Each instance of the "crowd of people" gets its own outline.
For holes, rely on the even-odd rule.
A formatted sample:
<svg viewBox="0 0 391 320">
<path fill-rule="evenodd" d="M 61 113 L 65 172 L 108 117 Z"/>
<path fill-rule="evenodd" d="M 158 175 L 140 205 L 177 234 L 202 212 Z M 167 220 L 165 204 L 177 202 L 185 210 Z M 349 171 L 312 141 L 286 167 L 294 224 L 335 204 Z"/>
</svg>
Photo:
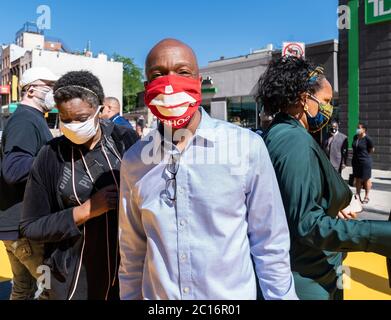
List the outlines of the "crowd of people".
<svg viewBox="0 0 391 320">
<path fill-rule="evenodd" d="M 371 184 L 371 155 L 375 149 L 364 124 L 359 125 L 353 144 L 353 166 L 357 192 L 356 198 L 340 175 L 347 164 L 349 146 L 345 135 L 339 132 L 339 124 L 333 120 L 333 89 L 324 74 L 323 68 L 301 58 L 282 57 L 272 62 L 260 79 L 256 98 L 264 107 L 266 128 L 257 134 L 233 124 L 211 118 L 202 107 L 201 77 L 195 53 L 189 46 L 175 39 L 166 39 L 153 46 L 146 59 L 146 76 L 145 103 L 158 121 L 156 129 L 144 133 L 145 121 L 137 121 L 135 128 L 120 115 L 120 103 L 116 98 L 106 97 L 99 79 L 89 71 L 72 71 L 58 78 L 48 69 L 34 68 L 26 71 L 22 79 L 23 99 L 8 122 L 3 134 L 1 151 L 0 240 L 4 241 L 14 276 L 11 300 L 134 300 L 138 299 L 163 300 L 254 300 L 261 297 L 267 300 L 343 300 L 343 289 L 339 284 L 339 270 L 346 253 L 357 251 L 373 252 L 387 257 L 391 257 L 391 222 L 359 221 L 355 219 L 360 207 L 357 202 L 368 203 Z M 62 137 L 52 139 L 43 115 L 58 106 Z M 322 148 L 311 135 L 327 127 L 331 120 L 330 133 Z M 48 266 L 50 281 L 38 282 L 40 266 Z M 361 198 L 361 188 L 366 190 L 365 199 Z M 225 162 L 215 155 L 225 155 Z"/>
</svg>

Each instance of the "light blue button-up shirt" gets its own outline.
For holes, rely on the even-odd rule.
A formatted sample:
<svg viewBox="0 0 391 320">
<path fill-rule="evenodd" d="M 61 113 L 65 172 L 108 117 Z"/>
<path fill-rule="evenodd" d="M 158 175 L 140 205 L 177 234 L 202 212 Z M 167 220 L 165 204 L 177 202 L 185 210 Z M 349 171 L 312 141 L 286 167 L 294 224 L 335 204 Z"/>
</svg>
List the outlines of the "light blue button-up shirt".
<svg viewBox="0 0 391 320">
<path fill-rule="evenodd" d="M 258 279 L 265 299 L 297 299 L 290 264 L 290 238 L 283 205 L 273 167 L 262 139 L 256 134 L 228 123 L 210 118 L 202 109 L 202 120 L 194 137 L 182 153 L 164 140 L 158 130 L 153 131 L 129 150 L 124 158 L 121 171 L 120 215 L 120 240 L 121 264 L 119 272 L 121 299 L 179 300 L 252 300 L 256 299 L 256 280 Z M 167 194 L 167 181 L 173 177 L 166 169 L 171 156 L 180 157 L 180 163 L 176 178 L 177 187 L 176 200 L 172 201 Z"/>
</svg>

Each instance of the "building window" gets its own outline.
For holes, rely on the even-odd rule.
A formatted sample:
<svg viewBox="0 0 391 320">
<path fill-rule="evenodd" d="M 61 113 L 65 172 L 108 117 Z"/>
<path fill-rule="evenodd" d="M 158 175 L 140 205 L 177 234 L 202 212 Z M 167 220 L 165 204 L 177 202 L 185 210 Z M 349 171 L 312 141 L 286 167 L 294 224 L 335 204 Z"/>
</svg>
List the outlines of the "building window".
<svg viewBox="0 0 391 320">
<path fill-rule="evenodd" d="M 243 97 L 237 97 L 229 98 L 227 106 L 228 112 L 228 121 L 240 125 L 245 128 L 256 128 L 256 102 L 254 98 L 250 96 Z"/>
</svg>

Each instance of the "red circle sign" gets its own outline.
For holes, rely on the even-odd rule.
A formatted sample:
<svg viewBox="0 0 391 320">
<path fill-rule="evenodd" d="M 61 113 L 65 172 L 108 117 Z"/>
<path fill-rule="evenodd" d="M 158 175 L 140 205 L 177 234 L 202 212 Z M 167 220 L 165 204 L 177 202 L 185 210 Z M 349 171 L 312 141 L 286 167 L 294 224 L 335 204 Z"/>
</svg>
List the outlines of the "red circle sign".
<svg viewBox="0 0 391 320">
<path fill-rule="evenodd" d="M 300 58 L 304 57 L 305 53 L 304 49 L 302 44 L 298 43 L 288 43 L 284 48 L 283 52 L 283 56 L 295 56 L 299 58 Z"/>
</svg>

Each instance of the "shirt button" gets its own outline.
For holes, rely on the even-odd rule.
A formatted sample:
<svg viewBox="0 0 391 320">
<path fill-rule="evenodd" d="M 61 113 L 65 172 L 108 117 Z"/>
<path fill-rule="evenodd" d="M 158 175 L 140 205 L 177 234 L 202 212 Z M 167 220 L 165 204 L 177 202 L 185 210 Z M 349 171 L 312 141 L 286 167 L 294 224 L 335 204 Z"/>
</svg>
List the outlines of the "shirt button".
<svg viewBox="0 0 391 320">
<path fill-rule="evenodd" d="M 180 224 L 182 227 L 186 226 L 186 220 L 182 220 L 181 219 Z"/>
<path fill-rule="evenodd" d="M 181 257 L 181 261 L 184 262 L 187 260 L 187 255 L 186 254 L 182 254 Z"/>
<path fill-rule="evenodd" d="M 186 287 L 183 289 L 183 293 L 185 294 L 189 294 L 190 290 L 190 288 Z"/>
<path fill-rule="evenodd" d="M 178 187 L 178 190 L 179 194 L 184 194 L 184 189 L 182 187 Z"/>
</svg>

